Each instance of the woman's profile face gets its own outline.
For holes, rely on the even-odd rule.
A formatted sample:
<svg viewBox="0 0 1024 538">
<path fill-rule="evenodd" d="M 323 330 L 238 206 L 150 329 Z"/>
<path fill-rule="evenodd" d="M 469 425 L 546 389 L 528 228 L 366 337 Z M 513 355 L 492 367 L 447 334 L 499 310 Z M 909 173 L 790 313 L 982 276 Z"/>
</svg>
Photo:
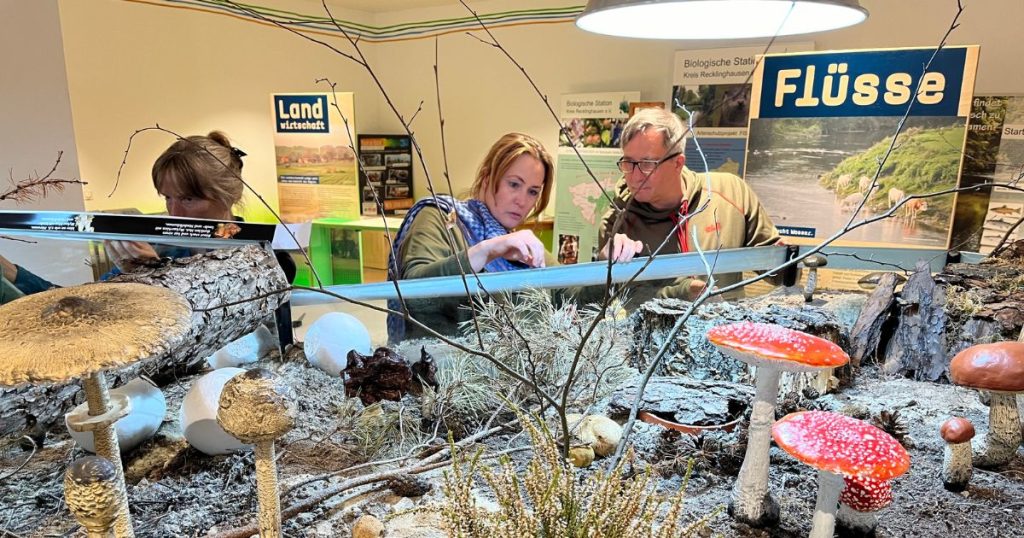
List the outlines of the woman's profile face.
<svg viewBox="0 0 1024 538">
<path fill-rule="evenodd" d="M 520 225 L 533 210 L 544 188 L 545 170 L 544 165 L 532 155 L 524 154 L 516 158 L 501 177 L 491 179 L 498 182 L 497 192 L 492 191 L 493 186 L 489 184 L 485 190 L 484 202 L 495 219 L 507 229 L 512 229 Z"/>
</svg>

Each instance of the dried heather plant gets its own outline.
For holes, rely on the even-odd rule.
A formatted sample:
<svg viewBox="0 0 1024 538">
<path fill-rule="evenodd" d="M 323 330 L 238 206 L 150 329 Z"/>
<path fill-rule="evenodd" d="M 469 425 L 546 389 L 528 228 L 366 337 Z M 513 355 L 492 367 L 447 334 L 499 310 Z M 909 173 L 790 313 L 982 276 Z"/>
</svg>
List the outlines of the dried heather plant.
<svg viewBox="0 0 1024 538">
<path fill-rule="evenodd" d="M 656 482 L 648 472 L 628 479 L 623 472 L 632 454 L 610 472 L 602 471 L 583 477 L 562 458 L 554 439 L 543 425 L 538 426 L 524 416 L 520 418 L 533 443 L 534 456 L 526 465 L 525 471 L 520 472 L 510 458 L 504 456 L 495 468 L 482 468 L 479 451 L 471 459 L 453 449 L 453 466 L 444 474 L 443 489 L 445 500 L 440 512 L 449 535 L 462 538 L 580 538 L 598 536 L 609 538 L 668 538 L 694 535 L 715 514 L 708 514 L 687 527 L 682 524 L 685 487 L 674 495 L 662 496 L 656 492 Z M 473 491 L 474 479 L 478 474 L 495 500 L 496 510 L 486 510 L 477 505 Z"/>
<path fill-rule="evenodd" d="M 481 305 L 478 320 L 491 354 L 502 363 L 523 374 L 545 391 L 554 395 L 570 382 L 572 387 L 568 400 L 568 407 L 584 409 L 631 377 L 632 372 L 625 362 L 626 350 L 630 338 L 628 326 L 624 319 L 608 318 L 601 321 L 594 332 L 585 342 L 585 332 L 600 313 L 595 304 L 580 308 L 570 301 L 556 306 L 550 293 L 544 290 L 530 290 Z M 533 397 L 529 389 L 508 378 L 492 365 L 474 361 L 474 365 L 492 380 L 491 392 L 513 400 L 527 400 Z M 577 349 L 581 353 L 576 372 L 570 381 L 569 372 Z M 505 386 L 494 387 L 494 378 Z"/>
</svg>

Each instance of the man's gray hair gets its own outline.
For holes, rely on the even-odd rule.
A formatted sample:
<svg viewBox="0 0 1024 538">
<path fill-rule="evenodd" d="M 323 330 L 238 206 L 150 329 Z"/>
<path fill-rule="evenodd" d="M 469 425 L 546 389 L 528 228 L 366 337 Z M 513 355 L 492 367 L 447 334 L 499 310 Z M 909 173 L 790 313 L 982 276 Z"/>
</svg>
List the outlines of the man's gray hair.
<svg viewBox="0 0 1024 538">
<path fill-rule="evenodd" d="M 686 142 L 684 135 L 686 127 L 678 116 L 672 112 L 663 108 L 646 108 L 637 111 L 627 122 L 621 136 L 621 148 L 625 147 L 633 137 L 640 133 L 650 130 L 663 134 L 663 142 L 668 153 L 681 153 L 685 150 Z"/>
</svg>

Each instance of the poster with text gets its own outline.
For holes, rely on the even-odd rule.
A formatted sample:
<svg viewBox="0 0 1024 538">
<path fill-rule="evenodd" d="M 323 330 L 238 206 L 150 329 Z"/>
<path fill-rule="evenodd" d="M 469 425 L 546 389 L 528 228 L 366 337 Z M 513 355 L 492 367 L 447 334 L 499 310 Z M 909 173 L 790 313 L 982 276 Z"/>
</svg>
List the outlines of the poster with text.
<svg viewBox="0 0 1024 538">
<path fill-rule="evenodd" d="M 349 219 L 359 219 L 360 209 L 356 162 L 348 129 L 355 133 L 355 124 L 352 93 L 304 93 L 300 94 L 272 94 L 272 102 L 275 125 L 274 139 L 279 200 L 282 219 L 288 223 L 306 222 L 314 219 L 327 217 Z M 349 121 L 347 128 L 341 114 Z"/>
<path fill-rule="evenodd" d="M 360 186 L 362 214 L 366 216 L 380 215 L 380 207 L 385 215 L 403 214 L 414 204 L 413 195 L 412 148 L 410 135 L 390 135 L 360 134 L 358 138 L 359 153 L 363 164 L 363 172 L 360 176 Z"/>
<path fill-rule="evenodd" d="M 961 183 L 961 187 L 990 184 L 1006 184 L 1019 182 L 1024 172 L 1024 95 L 987 95 L 974 97 L 972 103 Z M 989 253 L 1005 238 L 1009 241 L 1024 238 L 1019 229 L 1013 227 L 1024 215 L 1024 193 L 998 186 L 980 188 L 976 191 L 960 192 L 957 203 L 951 249 Z"/>
<path fill-rule="evenodd" d="M 846 228 L 848 223 L 881 215 L 911 196 L 920 196 L 958 186 L 978 56 L 977 46 L 956 46 L 937 51 L 932 48 L 822 52 L 766 56 L 755 72 L 744 176 L 783 235 L 792 243 L 813 244 Z M 909 199 L 892 216 L 846 231 L 838 244 L 858 246 L 899 246 L 947 248 L 956 195 Z M 895 142 L 893 138 L 905 115 L 906 120 Z"/>
<path fill-rule="evenodd" d="M 610 197 L 614 197 L 614 184 L 621 176 L 616 164 L 621 155 L 619 140 L 624 125 L 628 118 L 629 102 L 640 101 L 640 92 L 609 92 L 603 93 L 562 95 L 561 120 L 565 131 L 560 133 L 558 153 L 556 157 L 554 238 L 557 258 L 564 264 L 592 262 L 596 251 L 601 218 L 610 205 Z"/>
<path fill-rule="evenodd" d="M 685 121 L 692 121 L 699 145 L 689 141 L 685 152 L 687 168 L 699 172 L 710 171 L 731 173 L 739 176 L 742 172 L 751 97 L 751 77 L 758 55 L 764 53 L 764 47 L 740 47 L 734 48 L 677 51 L 675 55 L 671 109 Z M 775 52 L 793 52 L 814 50 L 813 41 L 778 45 L 771 49 Z"/>
</svg>

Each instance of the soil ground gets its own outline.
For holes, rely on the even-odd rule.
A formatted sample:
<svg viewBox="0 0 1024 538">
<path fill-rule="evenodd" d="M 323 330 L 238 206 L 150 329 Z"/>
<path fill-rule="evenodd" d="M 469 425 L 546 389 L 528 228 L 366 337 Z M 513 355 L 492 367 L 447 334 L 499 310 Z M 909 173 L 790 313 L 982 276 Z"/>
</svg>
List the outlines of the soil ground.
<svg viewBox="0 0 1024 538">
<path fill-rule="evenodd" d="M 987 410 L 975 392 L 948 385 L 882 378 L 870 367 L 838 393 L 801 401 L 800 405 L 868 417 L 897 410 L 910 437 L 911 470 L 894 483 L 894 504 L 879 513 L 878 537 L 1024 537 L 1024 459 L 1019 455 L 1005 470 L 993 471 L 976 470 L 968 490 L 960 494 L 943 490 L 940 475 L 944 444 L 937 434 L 940 423 L 953 414 L 973 420 L 981 440 L 987 428 Z M 165 388 L 169 412 L 157 437 L 125 456 L 133 517 L 139 537 L 202 536 L 252 522 L 256 509 L 252 452 L 212 457 L 185 446 L 177 420 L 177 410 L 190 378 Z M 771 455 L 770 488 L 781 507 L 781 522 L 771 529 L 754 529 L 733 522 L 724 511 L 742 453 L 735 450 L 733 434 L 720 436 L 721 447 L 702 439 L 688 442 L 664 433 L 655 426 L 639 423 L 634 435 L 638 453 L 662 474 L 661 486 L 667 490 L 678 489 L 687 457 L 696 457 L 696 468 L 689 481 L 687 511 L 693 519 L 721 509 L 710 521 L 707 536 L 744 537 L 792 537 L 808 535 L 817 488 L 815 472 L 773 447 Z M 295 360 L 263 364 L 276 371 L 304 397 L 299 425 L 282 441 L 278 461 L 285 507 L 345 478 L 334 476 L 288 491 L 297 484 L 365 460 L 339 416 L 352 412 L 343 405 L 343 384 Z M 45 446 L 30 457 L 15 438 L 0 440 L 0 537 L 85 536 L 62 501 L 62 476 L 67 463 L 84 454 L 60 427 L 49 431 Z M 348 536 L 351 523 L 362 512 L 392 517 L 387 536 L 441 536 L 436 515 L 403 513 L 416 505 L 435 503 L 439 499 L 440 474 L 425 475 L 437 487 L 424 497 L 409 500 L 381 491 L 356 490 L 335 498 L 284 523 L 286 536 Z M 486 443 L 498 451 L 525 439 L 492 438 Z M 412 410 L 416 402 L 406 401 L 404 409 Z"/>
</svg>

